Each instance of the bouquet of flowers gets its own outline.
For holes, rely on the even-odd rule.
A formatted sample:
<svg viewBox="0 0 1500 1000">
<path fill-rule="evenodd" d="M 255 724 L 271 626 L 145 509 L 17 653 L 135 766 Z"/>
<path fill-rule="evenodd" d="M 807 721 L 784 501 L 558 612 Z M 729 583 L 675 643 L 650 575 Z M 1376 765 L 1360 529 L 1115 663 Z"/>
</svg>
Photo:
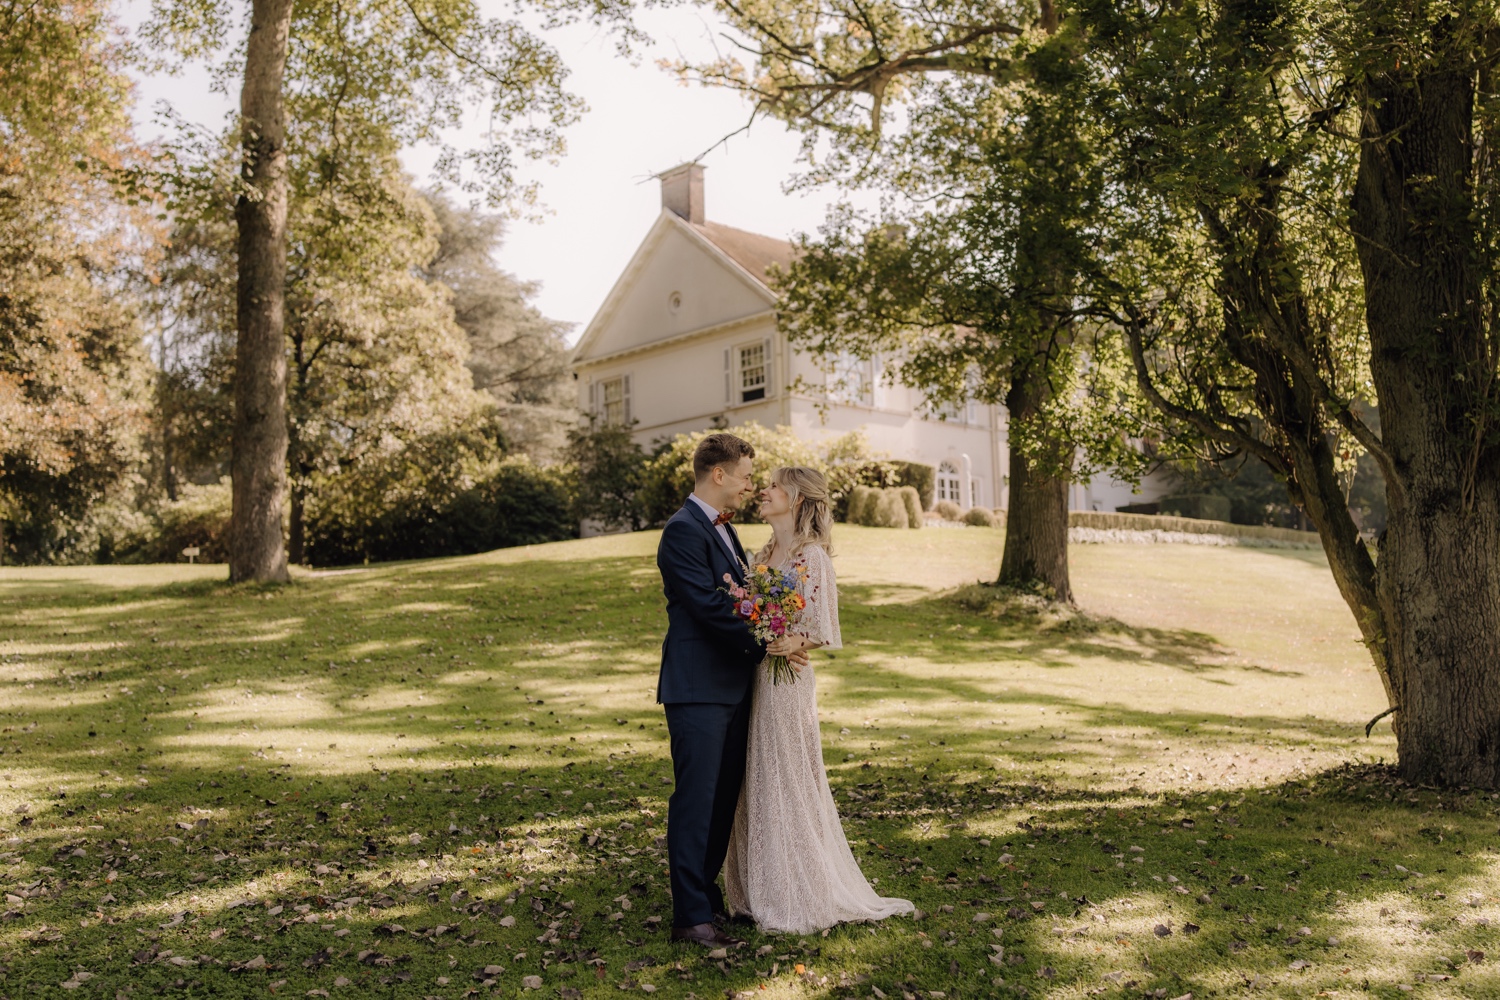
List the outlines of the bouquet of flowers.
<svg viewBox="0 0 1500 1000">
<path fill-rule="evenodd" d="M 749 624 L 752 634 L 759 642 L 767 644 L 788 634 L 799 621 L 808 602 L 799 589 L 808 576 L 805 564 L 797 563 L 787 570 L 777 570 L 764 565 L 756 565 L 750 571 L 743 586 L 735 583 L 729 574 L 724 575 L 725 589 L 732 599 L 736 616 Z M 768 658 L 768 670 L 773 683 L 796 683 L 796 671 L 786 656 L 773 655 Z"/>
</svg>

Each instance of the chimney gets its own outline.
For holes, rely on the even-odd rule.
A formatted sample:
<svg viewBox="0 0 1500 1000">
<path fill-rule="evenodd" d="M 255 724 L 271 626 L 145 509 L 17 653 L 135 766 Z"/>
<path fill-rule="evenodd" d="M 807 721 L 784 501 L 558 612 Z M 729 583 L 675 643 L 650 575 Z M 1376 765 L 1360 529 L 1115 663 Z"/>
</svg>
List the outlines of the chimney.
<svg viewBox="0 0 1500 1000">
<path fill-rule="evenodd" d="M 704 200 L 703 166 L 694 162 L 680 165 L 658 175 L 661 186 L 661 199 L 662 207 L 670 210 L 690 223 L 701 224 L 705 223 Z"/>
</svg>

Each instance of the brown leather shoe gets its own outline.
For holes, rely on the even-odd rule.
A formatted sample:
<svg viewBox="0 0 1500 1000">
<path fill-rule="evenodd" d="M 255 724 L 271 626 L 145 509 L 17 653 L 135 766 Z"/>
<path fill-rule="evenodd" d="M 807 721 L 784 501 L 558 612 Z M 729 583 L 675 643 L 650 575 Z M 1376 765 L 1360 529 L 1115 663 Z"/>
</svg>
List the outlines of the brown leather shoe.
<svg viewBox="0 0 1500 1000">
<path fill-rule="evenodd" d="M 709 922 L 688 927 L 672 927 L 670 938 L 674 942 L 695 943 L 709 948 L 730 947 L 743 943 L 741 940 L 728 936 Z"/>
<path fill-rule="evenodd" d="M 742 912 L 731 914 L 721 911 L 714 914 L 714 924 L 721 928 L 732 926 L 751 927 L 756 923 L 750 914 Z"/>
</svg>

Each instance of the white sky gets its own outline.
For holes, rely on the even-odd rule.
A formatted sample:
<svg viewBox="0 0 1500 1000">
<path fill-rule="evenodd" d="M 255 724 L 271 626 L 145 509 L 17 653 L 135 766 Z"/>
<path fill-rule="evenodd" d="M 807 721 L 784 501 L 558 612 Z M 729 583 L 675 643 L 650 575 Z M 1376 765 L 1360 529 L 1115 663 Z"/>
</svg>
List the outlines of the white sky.
<svg viewBox="0 0 1500 1000">
<path fill-rule="evenodd" d="M 548 35 L 571 70 L 570 89 L 585 99 L 590 109 L 568 133 L 569 152 L 559 165 L 527 164 L 526 176 L 541 183 L 541 197 L 550 214 L 540 224 L 513 222 L 498 258 L 501 265 L 521 278 L 542 284 L 534 303 L 549 317 L 575 324 L 574 338 L 590 319 L 659 212 L 659 187 L 651 175 L 695 157 L 747 122 L 750 106 L 733 92 L 684 86 L 656 65 L 657 59 L 705 53 L 716 30 L 705 12 L 690 8 L 648 12 L 640 21 L 656 42 L 634 65 L 616 55 L 612 38 L 593 27 L 571 27 Z M 706 214 L 710 220 L 777 237 L 817 229 L 837 191 L 785 194 L 782 185 L 795 171 L 799 139 L 771 120 L 761 120 L 747 133 L 736 136 L 704 156 Z M 161 135 L 153 110 L 165 100 L 187 120 L 218 131 L 235 102 L 210 90 L 206 72 L 193 66 L 178 76 L 139 76 L 136 116 L 143 138 Z M 147 0 L 122 0 L 121 15 L 127 25 L 138 24 L 147 14 Z M 420 149 L 403 157 L 423 184 L 432 157 Z M 478 129 L 457 137 L 458 146 L 479 144 Z M 503 13 L 497 0 L 481 0 L 493 15 Z"/>
</svg>

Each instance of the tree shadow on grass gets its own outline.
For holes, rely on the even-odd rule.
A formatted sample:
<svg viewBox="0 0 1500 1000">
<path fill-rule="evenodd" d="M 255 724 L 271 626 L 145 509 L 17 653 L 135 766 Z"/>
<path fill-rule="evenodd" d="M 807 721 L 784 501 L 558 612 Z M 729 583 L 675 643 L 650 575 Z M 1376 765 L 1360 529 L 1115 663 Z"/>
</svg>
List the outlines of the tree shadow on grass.
<svg viewBox="0 0 1500 1000">
<path fill-rule="evenodd" d="M 201 583 L 125 590 L 83 586 L 0 607 L 0 630 L 15 647 L 0 664 L 7 694 L 0 773 L 10 783 L 0 851 L 11 896 L 0 922 L 0 975 L 9 996 L 76 983 L 81 994 L 251 996 L 345 989 L 390 996 L 518 995 L 532 974 L 550 991 L 601 997 L 647 983 L 664 996 L 709 996 L 787 982 L 803 964 L 802 991 L 829 996 L 944 992 L 951 998 L 1102 991 L 1109 996 L 1236 994 L 1249 982 L 1276 996 L 1368 987 L 1377 996 L 1427 975 L 1453 975 L 1469 997 L 1499 993 L 1489 968 L 1466 953 L 1496 950 L 1494 799 L 1408 788 L 1380 769 L 1328 771 L 1298 783 L 1233 789 L 1103 788 L 1080 770 L 1148 758 L 1124 731 L 1192 740 L 1288 729 L 1323 747 L 1347 746 L 1348 728 L 1323 721 L 1113 704 L 986 679 L 989 667 L 1010 663 L 1060 670 L 1092 657 L 1176 672 L 1220 672 L 1211 640 L 1190 633 L 1047 627 L 1026 617 L 983 618 L 946 597 L 871 606 L 846 587 L 845 630 L 870 642 L 842 652 L 823 707 L 848 712 L 901 700 L 932 709 L 893 754 L 846 756 L 830 726 L 829 769 L 853 848 L 881 892 L 911 898 L 931 916 L 805 938 L 751 934 L 749 946 L 718 959 L 671 945 L 662 834 L 670 770 L 660 711 L 652 702 L 661 600 L 649 559 L 395 567 L 257 593 Z M 1046 706 L 1099 745 L 980 729 L 975 705 Z M 1040 749 L 1081 769 L 1071 776 L 1036 764 Z M 900 735 L 888 720 L 870 731 L 887 745 Z M 904 665 L 896 656 L 925 657 L 952 670 Z"/>
<path fill-rule="evenodd" d="M 979 653 L 1046 666 L 1074 666 L 1078 659 L 1105 658 L 1120 662 L 1160 665 L 1191 673 L 1253 671 L 1288 679 L 1303 676 L 1298 670 L 1273 670 L 1233 660 L 1231 651 L 1211 635 L 1191 630 L 1139 626 L 1052 603 L 1036 596 L 984 585 L 973 585 L 943 594 L 913 593 L 901 602 L 894 601 L 892 587 L 841 586 L 841 610 L 848 634 L 868 637 L 868 644 L 921 656 L 942 656 L 973 660 Z"/>
<path fill-rule="evenodd" d="M 332 774 L 304 764 L 238 770 L 233 758 L 187 770 L 148 764 L 150 781 L 127 803 L 78 787 L 20 819 L 10 889 L 27 892 L 0 924 L 7 987 L 19 994 L 92 974 L 91 987 L 149 995 L 303 995 L 342 980 L 377 995 L 424 996 L 473 987 L 501 996 L 520 995 L 523 976 L 540 975 L 546 987 L 602 997 L 647 982 L 666 996 L 712 995 L 791 978 L 791 963 L 811 971 L 812 995 L 867 996 L 870 988 L 957 997 L 1044 995 L 1094 990 L 1120 997 L 1232 994 L 1252 982 L 1263 994 L 1293 996 L 1366 985 L 1378 996 L 1426 976 L 1458 976 L 1469 997 L 1487 995 L 1495 979 L 1470 953 L 1494 952 L 1493 800 L 1408 787 L 1380 768 L 1340 769 L 1297 783 L 1239 790 L 1150 794 L 957 774 L 941 756 L 831 771 L 850 844 L 881 892 L 913 899 L 929 916 L 803 938 L 750 933 L 748 945 L 719 959 L 665 941 L 670 908 L 662 845 L 667 751 L 659 741 L 606 757 L 560 749 L 549 759 L 381 768 L 366 775 Z"/>
</svg>

